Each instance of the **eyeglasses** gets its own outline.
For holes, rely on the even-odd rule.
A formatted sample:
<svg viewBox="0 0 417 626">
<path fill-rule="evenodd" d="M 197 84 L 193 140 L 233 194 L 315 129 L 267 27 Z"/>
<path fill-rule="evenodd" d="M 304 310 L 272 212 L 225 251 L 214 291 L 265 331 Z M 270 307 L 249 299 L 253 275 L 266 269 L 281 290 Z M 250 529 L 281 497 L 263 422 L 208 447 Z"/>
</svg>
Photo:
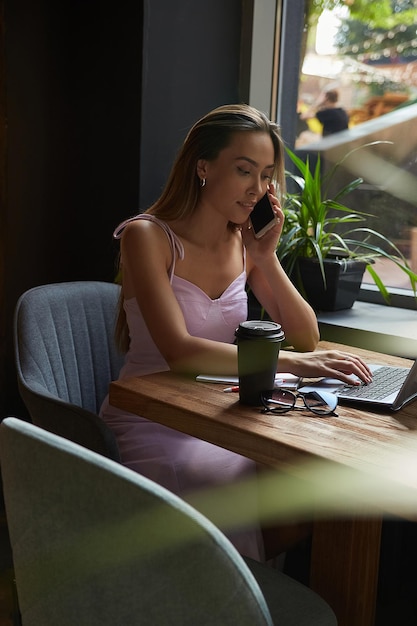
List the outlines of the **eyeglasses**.
<svg viewBox="0 0 417 626">
<path fill-rule="evenodd" d="M 324 391 L 313 391 L 302 393 L 294 393 L 288 390 L 280 389 L 274 389 L 273 391 L 263 393 L 261 396 L 263 407 L 262 412 L 265 413 L 279 414 L 293 410 L 308 410 L 319 416 L 326 416 L 330 415 L 337 416 L 335 412 L 338 402 L 337 396 L 332 393 Z M 303 402 L 304 406 L 298 406 L 296 403 L 299 397 Z"/>
</svg>

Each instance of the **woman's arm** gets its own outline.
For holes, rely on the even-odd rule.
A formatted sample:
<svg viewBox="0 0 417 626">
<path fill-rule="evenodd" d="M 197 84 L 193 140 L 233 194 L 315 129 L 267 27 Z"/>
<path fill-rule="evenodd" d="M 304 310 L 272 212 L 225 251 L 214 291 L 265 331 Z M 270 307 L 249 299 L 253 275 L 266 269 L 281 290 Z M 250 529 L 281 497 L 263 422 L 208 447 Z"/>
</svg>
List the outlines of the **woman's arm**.
<svg viewBox="0 0 417 626">
<path fill-rule="evenodd" d="M 319 339 L 319 332 L 317 319 L 313 310 L 294 286 L 283 269 L 276 255 L 276 247 L 281 234 L 284 221 L 284 215 L 275 196 L 270 195 L 275 214 L 279 221 L 276 226 L 259 239 L 255 238 L 251 229 L 244 225 L 242 231 L 243 241 L 248 253 L 247 259 L 248 283 L 254 294 L 273 320 L 281 324 L 285 333 L 286 339 L 296 350 L 303 351 L 315 350 Z"/>
<path fill-rule="evenodd" d="M 286 341 L 298 351 L 309 351 L 315 349 L 319 340 L 319 330 L 316 315 L 311 307 L 300 294 L 288 278 L 275 254 L 274 254 L 269 263 L 265 263 L 262 268 L 255 266 L 248 277 L 248 282 L 255 296 L 273 320 L 281 324 L 286 336 Z"/>
</svg>

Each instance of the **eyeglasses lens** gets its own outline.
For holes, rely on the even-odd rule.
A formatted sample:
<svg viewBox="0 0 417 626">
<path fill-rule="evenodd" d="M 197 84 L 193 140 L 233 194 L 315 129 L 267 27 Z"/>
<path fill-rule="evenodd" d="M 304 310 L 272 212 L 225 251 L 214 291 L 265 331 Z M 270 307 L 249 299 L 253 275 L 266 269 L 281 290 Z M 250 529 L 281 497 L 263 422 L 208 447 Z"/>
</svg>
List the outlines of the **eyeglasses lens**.
<svg viewBox="0 0 417 626">
<path fill-rule="evenodd" d="M 278 411 L 287 411 L 292 409 L 295 405 L 296 399 L 296 395 L 292 392 L 281 389 L 275 389 L 264 401 L 264 406 Z"/>
<path fill-rule="evenodd" d="M 320 415 L 324 415 L 333 413 L 337 406 L 338 400 L 336 395 L 328 392 L 317 391 L 305 392 L 307 393 L 302 394 L 306 407 L 313 412 Z"/>
<path fill-rule="evenodd" d="M 297 397 L 302 399 L 306 408 L 317 415 L 328 415 L 333 414 L 338 404 L 338 400 L 336 395 L 328 392 L 318 391 L 314 391 L 303 393 L 294 394 L 293 392 L 281 389 L 276 389 L 269 393 L 267 397 L 263 397 L 264 410 L 275 412 L 284 412 L 292 410 L 295 406 Z"/>
</svg>

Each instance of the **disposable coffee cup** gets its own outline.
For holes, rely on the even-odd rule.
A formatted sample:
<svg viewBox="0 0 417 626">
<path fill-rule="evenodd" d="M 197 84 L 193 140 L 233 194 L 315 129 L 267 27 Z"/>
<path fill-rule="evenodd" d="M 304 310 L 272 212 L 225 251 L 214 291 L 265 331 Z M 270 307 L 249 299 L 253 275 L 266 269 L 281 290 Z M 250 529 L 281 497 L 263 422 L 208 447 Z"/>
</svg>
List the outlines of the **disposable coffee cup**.
<svg viewBox="0 0 417 626">
<path fill-rule="evenodd" d="M 253 406 L 262 406 L 261 396 L 263 392 L 273 390 L 280 347 L 285 337 L 280 324 L 271 321 L 251 320 L 240 324 L 235 333 L 238 349 L 239 400 L 243 404 Z"/>
</svg>

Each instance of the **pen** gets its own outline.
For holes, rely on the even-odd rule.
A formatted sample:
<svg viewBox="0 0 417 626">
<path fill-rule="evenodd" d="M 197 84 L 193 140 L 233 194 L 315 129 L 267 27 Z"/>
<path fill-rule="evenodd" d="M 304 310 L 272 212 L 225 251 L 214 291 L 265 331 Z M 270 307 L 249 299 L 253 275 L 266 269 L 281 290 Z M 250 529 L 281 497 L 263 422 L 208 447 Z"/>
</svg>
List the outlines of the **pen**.
<svg viewBox="0 0 417 626">
<path fill-rule="evenodd" d="M 229 393 L 233 392 L 237 392 L 239 391 L 239 387 L 237 386 L 231 386 L 233 387 L 228 387 L 223 390 L 224 392 Z"/>
</svg>

